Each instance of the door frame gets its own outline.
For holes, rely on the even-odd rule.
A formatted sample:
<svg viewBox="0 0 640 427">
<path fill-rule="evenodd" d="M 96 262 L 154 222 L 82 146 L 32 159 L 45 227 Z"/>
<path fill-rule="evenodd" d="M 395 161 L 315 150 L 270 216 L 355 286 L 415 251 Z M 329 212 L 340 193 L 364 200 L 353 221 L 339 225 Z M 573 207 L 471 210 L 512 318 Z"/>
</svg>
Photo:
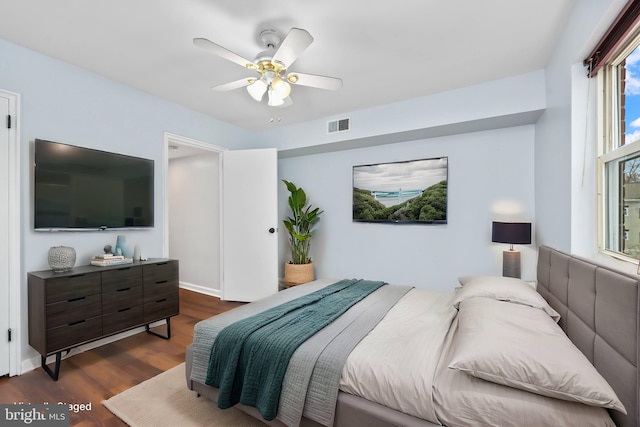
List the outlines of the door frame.
<svg viewBox="0 0 640 427">
<path fill-rule="evenodd" d="M 8 301 L 9 325 L 12 331 L 12 338 L 9 344 L 9 376 L 22 374 L 21 363 L 21 345 L 22 341 L 21 302 L 22 277 L 21 264 L 22 249 L 21 240 L 21 209 L 20 148 L 19 144 L 20 140 L 20 94 L 7 91 L 0 90 L 0 96 L 9 100 L 9 112 L 12 118 L 12 126 L 9 130 L 9 150 L 8 167 L 9 171 L 8 192 L 9 203 L 8 234 L 8 244 L 11 249 L 8 254 L 9 282 L 9 297 Z M 5 331 L 0 331 L 3 336 Z"/>
<path fill-rule="evenodd" d="M 222 223 L 223 219 L 222 214 L 222 165 L 223 153 L 229 149 L 223 147 L 168 132 L 164 132 L 164 137 L 163 158 L 162 162 L 163 166 L 162 182 L 163 194 L 163 213 L 164 217 L 163 234 L 163 257 L 169 257 L 169 205 L 168 182 L 169 158 L 169 151 L 171 146 L 179 146 L 194 148 L 219 154 L 218 158 L 219 166 L 218 182 L 220 198 L 218 205 L 220 221 L 219 228 L 220 234 L 220 254 L 222 254 L 223 242 Z M 224 295 L 224 289 L 222 265 L 222 259 L 220 262 L 221 267 L 219 272 L 220 294 Z"/>
</svg>

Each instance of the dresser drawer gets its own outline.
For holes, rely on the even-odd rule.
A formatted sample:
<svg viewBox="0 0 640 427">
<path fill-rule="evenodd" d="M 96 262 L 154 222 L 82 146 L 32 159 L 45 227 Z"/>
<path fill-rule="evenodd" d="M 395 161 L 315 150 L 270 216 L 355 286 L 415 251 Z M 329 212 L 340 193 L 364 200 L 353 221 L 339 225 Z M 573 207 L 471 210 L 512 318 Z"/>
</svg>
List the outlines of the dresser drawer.
<svg viewBox="0 0 640 427">
<path fill-rule="evenodd" d="M 88 274 L 83 274 L 52 278 L 46 281 L 46 304 L 60 301 L 64 301 L 76 298 L 101 293 L 101 280 L 100 273 L 90 273 Z"/>
<path fill-rule="evenodd" d="M 159 281 L 165 281 L 173 279 L 178 280 L 178 262 L 174 260 L 170 261 L 162 262 L 155 264 L 143 266 L 143 274 L 144 284 L 146 285 L 155 283 Z"/>
<path fill-rule="evenodd" d="M 143 305 L 139 305 L 133 307 L 125 308 L 110 314 L 105 314 L 103 317 L 103 332 L 105 335 L 114 333 L 128 329 L 143 324 Z"/>
<path fill-rule="evenodd" d="M 105 314 L 119 311 L 119 310 L 136 306 L 143 304 L 143 291 L 142 287 L 130 287 L 132 288 L 127 288 L 116 291 L 107 292 L 102 295 L 102 312 Z"/>
<path fill-rule="evenodd" d="M 102 336 L 102 316 L 79 321 L 47 330 L 47 352 L 50 353 L 65 349 Z"/>
<path fill-rule="evenodd" d="M 116 269 L 102 272 L 102 291 L 107 292 L 139 286 L 142 286 L 142 269 L 134 267 L 124 267 Z"/>
<path fill-rule="evenodd" d="M 155 283 L 151 284 L 145 284 L 144 289 L 144 304 L 151 302 L 156 301 L 163 298 L 177 298 L 179 293 L 179 287 L 177 278 L 176 279 L 168 280 L 159 281 Z"/>
<path fill-rule="evenodd" d="M 94 317 L 101 312 L 102 299 L 100 294 L 92 295 L 49 304 L 46 307 L 46 323 L 48 328 L 53 328 L 89 318 Z"/>
<path fill-rule="evenodd" d="M 176 296 L 172 298 L 160 298 L 154 301 L 150 302 L 144 304 L 144 322 L 147 323 L 162 319 L 179 314 L 179 300 Z"/>
</svg>

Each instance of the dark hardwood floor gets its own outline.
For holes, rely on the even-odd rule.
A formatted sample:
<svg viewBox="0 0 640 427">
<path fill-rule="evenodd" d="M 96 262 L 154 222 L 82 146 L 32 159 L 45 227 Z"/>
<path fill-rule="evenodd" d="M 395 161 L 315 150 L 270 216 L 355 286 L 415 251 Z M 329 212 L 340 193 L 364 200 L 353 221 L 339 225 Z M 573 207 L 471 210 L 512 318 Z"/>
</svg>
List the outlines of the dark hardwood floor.
<svg viewBox="0 0 640 427">
<path fill-rule="evenodd" d="M 0 404 L 20 402 L 36 404 L 58 402 L 70 404 L 91 404 L 91 410 L 70 412 L 70 425 L 75 426 L 122 426 L 126 425 L 103 406 L 102 401 L 183 362 L 185 357 L 185 347 L 192 342 L 194 325 L 199 321 L 243 304 L 241 303 L 222 301 L 216 298 L 181 289 L 180 294 L 180 314 L 171 319 L 171 340 L 165 340 L 143 332 L 70 357 L 62 361 L 59 380 L 55 382 L 40 368 L 20 376 L 0 378 Z M 159 326 L 158 331 L 164 334 L 165 326 Z"/>
</svg>

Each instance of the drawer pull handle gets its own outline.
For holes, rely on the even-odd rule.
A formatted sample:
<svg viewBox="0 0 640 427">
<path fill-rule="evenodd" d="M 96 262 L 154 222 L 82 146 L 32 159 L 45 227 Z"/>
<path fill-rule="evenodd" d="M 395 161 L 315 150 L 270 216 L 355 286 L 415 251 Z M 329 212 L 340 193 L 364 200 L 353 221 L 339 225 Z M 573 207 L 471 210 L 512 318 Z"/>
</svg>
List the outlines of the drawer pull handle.
<svg viewBox="0 0 640 427">
<path fill-rule="evenodd" d="M 80 320 L 75 322 L 69 323 L 69 326 L 72 326 L 80 324 L 85 322 L 85 320 Z"/>
<path fill-rule="evenodd" d="M 78 274 L 76 275 L 72 275 L 67 278 L 70 279 L 86 276 L 84 275 L 86 274 Z"/>
<path fill-rule="evenodd" d="M 161 281 L 157 281 L 156 284 L 161 284 L 166 283 L 169 281 L 167 280 L 163 280 Z"/>
<path fill-rule="evenodd" d="M 118 289 L 117 292 L 122 292 L 127 291 L 131 289 L 129 286 L 128 288 L 126 288 Z"/>
<path fill-rule="evenodd" d="M 129 308 L 126 308 L 118 310 L 118 312 L 124 312 L 130 310 L 131 310 L 130 306 Z"/>
<path fill-rule="evenodd" d="M 82 296 L 84 297 L 79 297 L 66 300 L 69 302 L 73 302 L 83 300 L 87 297 Z"/>
<path fill-rule="evenodd" d="M 121 271 L 128 270 L 132 267 L 125 267 L 121 268 L 116 269 L 119 271 Z"/>
<path fill-rule="evenodd" d="M 167 262 L 160 262 L 162 263 L 158 263 L 155 265 L 160 266 L 166 265 L 169 263 Z"/>
<path fill-rule="evenodd" d="M 164 299 L 157 300 L 156 303 L 158 303 L 162 302 L 167 301 L 167 298 L 162 298 Z"/>
</svg>

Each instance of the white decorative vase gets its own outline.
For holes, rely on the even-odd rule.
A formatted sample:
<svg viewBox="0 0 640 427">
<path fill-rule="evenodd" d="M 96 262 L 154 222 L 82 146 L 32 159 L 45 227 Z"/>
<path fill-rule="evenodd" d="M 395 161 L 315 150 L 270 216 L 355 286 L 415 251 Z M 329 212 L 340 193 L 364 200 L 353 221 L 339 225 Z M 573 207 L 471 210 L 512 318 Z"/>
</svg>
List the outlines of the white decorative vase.
<svg viewBox="0 0 640 427">
<path fill-rule="evenodd" d="M 139 246 L 137 245 L 135 245 L 133 253 L 133 260 L 135 261 L 139 261 L 141 258 L 141 251 Z"/>
<path fill-rule="evenodd" d="M 48 261 L 49 265 L 54 272 L 64 272 L 68 271 L 75 265 L 76 259 L 76 254 L 75 249 L 71 247 L 61 246 L 51 247 L 48 252 Z"/>
</svg>

